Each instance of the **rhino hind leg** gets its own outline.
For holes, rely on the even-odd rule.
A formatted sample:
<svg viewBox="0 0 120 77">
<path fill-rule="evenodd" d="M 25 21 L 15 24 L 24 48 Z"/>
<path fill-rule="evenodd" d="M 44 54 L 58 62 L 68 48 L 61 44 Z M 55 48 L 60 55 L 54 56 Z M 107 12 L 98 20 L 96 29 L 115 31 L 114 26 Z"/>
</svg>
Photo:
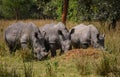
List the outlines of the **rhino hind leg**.
<svg viewBox="0 0 120 77">
<path fill-rule="evenodd" d="M 75 49 L 79 49 L 80 47 L 80 43 L 74 43 L 73 46 Z"/>
</svg>

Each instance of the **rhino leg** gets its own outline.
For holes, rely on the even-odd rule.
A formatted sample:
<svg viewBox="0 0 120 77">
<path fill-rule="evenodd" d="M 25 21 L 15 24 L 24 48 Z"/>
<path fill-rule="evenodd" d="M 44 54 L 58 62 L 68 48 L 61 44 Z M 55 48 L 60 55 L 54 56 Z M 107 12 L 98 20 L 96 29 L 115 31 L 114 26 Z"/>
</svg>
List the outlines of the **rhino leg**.
<svg viewBox="0 0 120 77">
<path fill-rule="evenodd" d="M 60 54 L 58 55 L 62 55 L 64 52 L 61 48 Z"/>
<path fill-rule="evenodd" d="M 27 48 L 27 35 L 23 35 L 20 40 L 21 46 L 23 49 Z"/>
<path fill-rule="evenodd" d="M 80 48 L 80 43 L 78 41 L 77 43 L 73 43 L 73 46 L 76 50 L 76 48 Z"/>
<path fill-rule="evenodd" d="M 56 56 L 56 49 L 55 44 L 50 44 L 51 56 L 52 57 Z"/>
<path fill-rule="evenodd" d="M 10 45 L 8 45 L 10 53 L 11 54 L 16 51 L 16 47 L 18 47 L 14 45 L 14 43 Z"/>
</svg>

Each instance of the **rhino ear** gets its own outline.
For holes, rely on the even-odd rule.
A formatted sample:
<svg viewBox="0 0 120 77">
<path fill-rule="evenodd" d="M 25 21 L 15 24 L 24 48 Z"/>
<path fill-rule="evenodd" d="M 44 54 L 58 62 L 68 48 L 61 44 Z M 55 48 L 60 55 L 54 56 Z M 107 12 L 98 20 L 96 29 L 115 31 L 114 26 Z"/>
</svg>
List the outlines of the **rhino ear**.
<svg viewBox="0 0 120 77">
<path fill-rule="evenodd" d="M 58 30 L 58 34 L 60 35 L 64 35 L 63 34 L 61 30 Z"/>
<path fill-rule="evenodd" d="M 74 33 L 75 31 L 74 27 L 70 32 L 70 35 Z"/>
<path fill-rule="evenodd" d="M 97 39 L 99 39 L 99 34 L 97 34 Z"/>
<path fill-rule="evenodd" d="M 105 38 L 105 34 L 103 34 L 102 37 Z"/>
<path fill-rule="evenodd" d="M 46 32 L 45 31 L 42 32 L 43 36 L 44 38 L 46 34 Z"/>
</svg>

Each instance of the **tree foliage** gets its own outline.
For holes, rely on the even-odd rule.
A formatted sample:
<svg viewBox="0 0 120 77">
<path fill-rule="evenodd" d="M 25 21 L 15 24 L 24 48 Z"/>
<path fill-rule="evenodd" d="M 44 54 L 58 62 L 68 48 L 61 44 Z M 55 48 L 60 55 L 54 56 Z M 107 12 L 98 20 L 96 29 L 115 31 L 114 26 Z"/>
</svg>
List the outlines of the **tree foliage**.
<svg viewBox="0 0 120 77">
<path fill-rule="evenodd" d="M 0 18 L 13 19 L 24 19 L 28 18 L 43 19 L 56 19 L 61 20 L 62 10 L 63 0 L 0 0 Z M 69 7 L 68 12 L 67 19 L 73 21 L 82 21 L 86 20 L 91 21 L 91 20 L 108 21 L 112 21 L 113 19 L 118 20 L 120 19 L 120 1 L 118 0 L 69 0 Z"/>
<path fill-rule="evenodd" d="M 24 18 L 28 18 L 29 14 L 30 14 L 29 10 L 31 9 L 31 4 L 32 6 L 33 2 L 32 0 L 1 0 L 1 16 L 5 17 L 3 18 L 9 18 L 7 19 L 11 18 L 18 19 Z"/>
</svg>

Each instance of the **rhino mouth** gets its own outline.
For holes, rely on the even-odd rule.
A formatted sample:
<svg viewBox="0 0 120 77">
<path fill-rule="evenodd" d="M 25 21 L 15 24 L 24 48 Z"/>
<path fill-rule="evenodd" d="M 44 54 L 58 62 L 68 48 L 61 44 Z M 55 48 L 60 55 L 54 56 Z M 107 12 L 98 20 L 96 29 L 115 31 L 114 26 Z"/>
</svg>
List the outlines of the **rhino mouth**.
<svg viewBox="0 0 120 77">
<path fill-rule="evenodd" d="M 48 57 L 48 55 L 45 56 L 40 59 L 37 60 L 41 61 L 46 60 Z"/>
<path fill-rule="evenodd" d="M 39 57 L 39 58 L 36 56 L 34 56 L 34 59 L 37 61 L 42 61 L 47 59 L 48 57 L 48 55 L 47 55 L 43 57 Z"/>
</svg>

